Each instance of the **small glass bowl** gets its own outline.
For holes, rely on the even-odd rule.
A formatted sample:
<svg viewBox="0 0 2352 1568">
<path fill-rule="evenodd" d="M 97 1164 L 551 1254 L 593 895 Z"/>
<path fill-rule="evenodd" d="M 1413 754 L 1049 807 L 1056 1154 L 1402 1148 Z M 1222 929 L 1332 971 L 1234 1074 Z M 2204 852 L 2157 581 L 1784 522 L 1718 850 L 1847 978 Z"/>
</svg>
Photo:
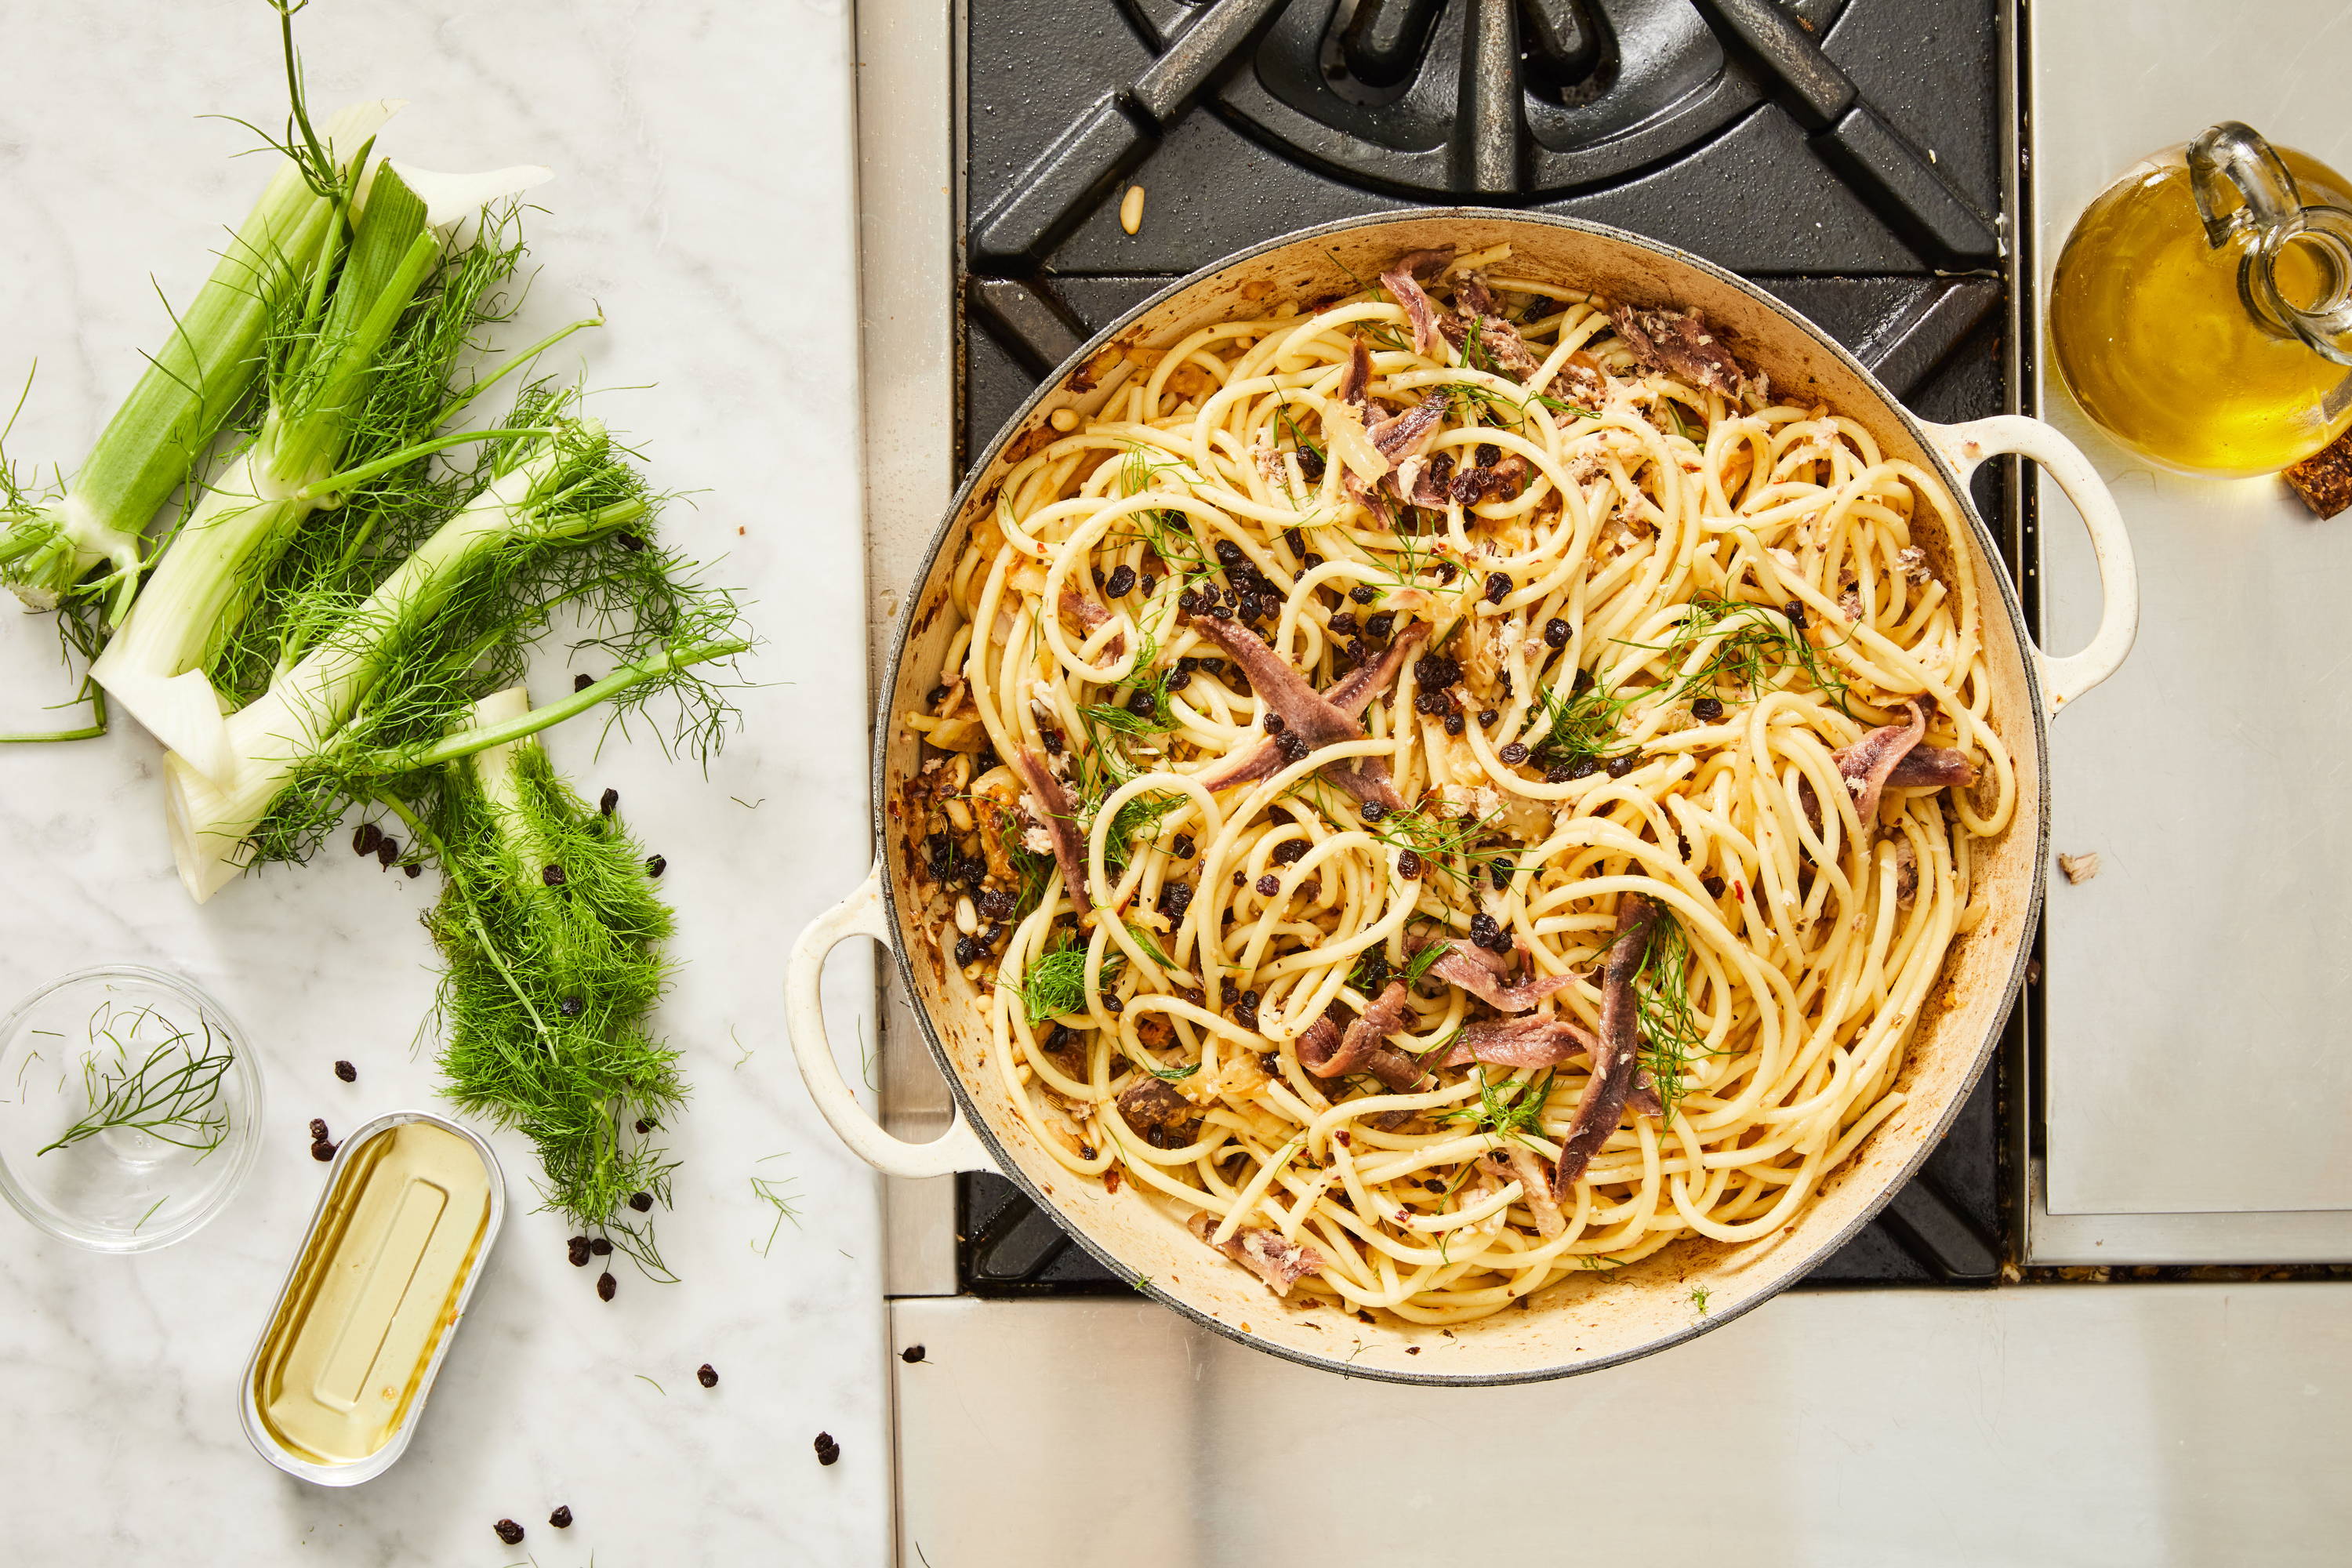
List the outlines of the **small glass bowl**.
<svg viewBox="0 0 2352 1568">
<path fill-rule="evenodd" d="M 220 1005 L 183 977 L 142 966 L 116 965 L 72 973 L 34 992 L 0 1021 L 0 1195 L 35 1225 L 58 1237 L 94 1250 L 125 1254 L 162 1247 L 190 1236 L 223 1210 L 250 1172 L 258 1152 L 262 1099 L 261 1073 L 241 1033 Z M 117 1124 L 59 1142 L 92 1114 L 94 1089 L 99 1099 L 144 1102 L 148 1128 Z"/>
</svg>

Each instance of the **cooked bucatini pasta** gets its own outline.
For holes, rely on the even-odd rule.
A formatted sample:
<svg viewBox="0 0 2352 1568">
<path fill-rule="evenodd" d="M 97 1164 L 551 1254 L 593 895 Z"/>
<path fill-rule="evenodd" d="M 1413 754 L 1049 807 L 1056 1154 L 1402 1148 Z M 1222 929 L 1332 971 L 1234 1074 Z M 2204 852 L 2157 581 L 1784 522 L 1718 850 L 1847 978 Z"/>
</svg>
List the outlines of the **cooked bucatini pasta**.
<svg viewBox="0 0 2352 1568">
<path fill-rule="evenodd" d="M 1067 1170 L 1163 1207 L 1280 1293 L 1440 1325 L 1492 1313 L 1576 1271 L 1622 1267 L 1687 1237 L 1735 1243 L 1772 1235 L 1896 1106 L 1905 1045 L 1955 937 L 1973 923 L 1971 846 L 2010 821 L 2016 782 L 1993 729 L 1975 582 L 1941 552 L 1959 520 L 1942 484 L 1832 410 L 1779 402 L 1695 313 L 1639 309 L 1511 274 L 1504 250 L 1405 255 L 1372 287 L 1318 310 L 1211 324 L 1135 365 L 1094 410 L 1013 466 L 951 569 L 956 630 L 924 708 L 901 716 L 928 742 L 914 799 L 941 947 L 992 1017 L 991 1067 L 1039 1141 Z"/>
</svg>

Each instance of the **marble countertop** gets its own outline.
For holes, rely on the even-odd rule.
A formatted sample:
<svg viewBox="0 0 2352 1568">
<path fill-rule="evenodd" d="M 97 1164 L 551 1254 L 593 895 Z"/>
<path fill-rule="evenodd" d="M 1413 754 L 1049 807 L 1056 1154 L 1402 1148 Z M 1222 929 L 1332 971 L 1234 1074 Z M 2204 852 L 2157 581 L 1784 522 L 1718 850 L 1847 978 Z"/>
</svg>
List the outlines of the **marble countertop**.
<svg viewBox="0 0 2352 1568">
<path fill-rule="evenodd" d="M 747 7 L 592 0 L 315 5 L 300 21 L 311 95 L 322 110 L 360 96 L 409 99 L 383 146 L 425 167 L 554 166 L 528 226 L 539 271 L 513 342 L 599 303 L 612 323 L 580 355 L 603 397 L 604 417 L 643 442 L 657 486 L 694 493 L 665 527 L 748 591 L 765 646 L 747 668 L 742 729 L 706 776 L 576 723 L 549 740 L 558 763 L 591 791 L 617 785 L 635 832 L 667 857 L 684 964 L 659 1017 L 694 1086 L 663 1247 L 683 1283 L 655 1286 L 624 1268 L 611 1305 L 567 1262 L 561 1218 L 532 1212 L 528 1147 L 497 1134 L 514 1205 L 410 1452 L 381 1479 L 340 1492 L 290 1479 L 250 1451 L 236 1415 L 238 1376 L 322 1183 L 305 1125 L 321 1116 L 337 1135 L 386 1109 L 436 1104 L 429 1049 L 415 1043 L 435 984 L 421 914 L 436 890 L 333 850 L 310 868 L 247 879 L 199 910 L 177 888 L 165 842 L 155 746 L 126 721 L 102 741 L 0 753 L 0 835 L 7 862 L 0 1002 L 93 962 L 142 962 L 184 971 L 228 1005 L 266 1062 L 268 1138 L 250 1184 L 210 1228 L 174 1247 L 127 1259 L 80 1252 L 0 1211 L 0 1510 L 12 1563 L 354 1561 L 395 1564 L 884 1561 L 889 1506 L 877 1185 L 814 1116 L 790 1063 L 779 998 L 790 937 L 864 872 L 866 739 L 847 16 L 828 0 Z M 206 114 L 280 121 L 273 16 L 257 0 L 197 0 L 173 6 L 21 7 L 6 22 L 12 87 L 0 110 L 0 382 L 40 369 L 8 447 L 20 463 L 73 462 L 127 387 L 165 321 L 156 296 L 184 300 L 267 174 L 250 132 Z M 69 692 L 45 620 L 0 616 L 0 729 L 40 727 L 39 705 Z M 835 961 L 836 1034 L 870 1037 L 871 962 L 853 946 Z M 803 1217 L 782 1227 L 751 1189 L 753 1175 L 791 1181 Z M 841 1462 L 820 1468 L 811 1445 L 821 1429 L 839 1440 Z M 492 1534 L 503 1516 L 530 1528 L 520 1549 Z M 542 1522 L 559 1503 L 575 1516 L 568 1532 Z"/>
</svg>

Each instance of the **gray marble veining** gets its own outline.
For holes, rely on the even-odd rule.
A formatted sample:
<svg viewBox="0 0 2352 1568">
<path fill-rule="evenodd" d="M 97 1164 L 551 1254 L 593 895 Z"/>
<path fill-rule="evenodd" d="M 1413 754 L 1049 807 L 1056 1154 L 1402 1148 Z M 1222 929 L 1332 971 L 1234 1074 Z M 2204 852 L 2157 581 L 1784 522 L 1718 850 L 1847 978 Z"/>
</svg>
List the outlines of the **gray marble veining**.
<svg viewBox="0 0 2352 1568">
<path fill-rule="evenodd" d="M 320 1115 L 338 1135 L 383 1109 L 435 1103 L 429 1045 L 415 1041 L 434 985 L 421 914 L 435 890 L 333 849 L 310 868 L 251 877 L 197 909 L 172 876 L 152 742 L 126 722 L 100 742 L 0 751 L 0 1005 L 60 972 L 101 960 L 182 969 L 233 1009 L 267 1062 L 268 1140 L 249 1187 L 212 1227 L 176 1247 L 127 1260 L 79 1253 L 0 1213 L 0 1523 L 6 1562 L 363 1563 L 880 1563 L 888 1544 L 877 1185 L 814 1117 L 790 1064 L 780 1014 L 781 963 L 791 935 L 863 873 L 866 734 L 847 22 L 840 4 L 421 3 L 315 5 L 300 21 L 313 100 L 406 97 L 385 149 L 429 168 L 551 164 L 529 226 L 538 272 L 511 342 L 601 304 L 611 326 L 572 342 L 606 419 L 642 442 L 656 485 L 695 494 L 668 513 L 668 534 L 748 591 L 765 646 L 745 667 L 741 729 L 706 776 L 579 721 L 549 740 L 558 763 L 592 791 L 617 785 L 633 829 L 668 858 L 683 964 L 659 1023 L 685 1052 L 695 1097 L 677 1131 L 677 1206 L 660 1237 L 682 1285 L 654 1286 L 625 1268 L 611 1306 L 565 1260 L 562 1221 L 532 1212 L 528 1148 L 497 1134 L 515 1209 L 412 1449 L 385 1477 L 346 1493 L 305 1487 L 253 1456 L 236 1425 L 236 1381 L 320 1186 L 304 1124 Z M 204 114 L 278 121 L 273 16 L 256 0 L 8 9 L 11 89 L 0 104 L 0 381 L 40 369 L 8 448 L 22 462 L 69 461 L 87 447 L 164 321 L 156 296 L 184 300 L 266 173 L 247 131 Z M 41 728 L 40 705 L 68 692 L 45 621 L 0 616 L 0 729 Z M 831 1012 L 845 1040 L 871 1028 L 868 955 L 844 949 Z M 751 1192 L 753 1174 L 793 1180 L 803 1213 L 761 1253 L 775 1216 Z M 820 1429 L 840 1441 L 841 1463 L 820 1468 L 810 1446 Z M 516 1550 L 491 1534 L 501 1516 L 530 1531 Z M 542 1522 L 562 1503 L 577 1520 L 567 1533 Z"/>
</svg>

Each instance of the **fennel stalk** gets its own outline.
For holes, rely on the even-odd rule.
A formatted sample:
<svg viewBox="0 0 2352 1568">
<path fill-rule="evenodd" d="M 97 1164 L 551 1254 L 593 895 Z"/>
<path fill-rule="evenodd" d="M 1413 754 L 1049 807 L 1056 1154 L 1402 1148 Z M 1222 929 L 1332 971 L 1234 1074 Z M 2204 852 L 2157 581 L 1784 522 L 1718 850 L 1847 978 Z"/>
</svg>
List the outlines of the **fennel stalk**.
<svg viewBox="0 0 2352 1568">
<path fill-rule="evenodd" d="M 645 542 L 655 503 L 624 451 L 600 425 L 570 413 L 575 395 L 533 387 L 520 400 L 511 423 L 522 431 L 491 446 L 475 494 L 422 538 L 383 541 L 407 555 L 353 605 L 331 574 L 320 586 L 321 603 L 295 617 L 320 626 L 303 656 L 279 672 L 257 699 L 197 734 L 203 753 L 226 760 L 211 769 L 179 752 L 166 757 L 166 797 L 175 860 L 189 893 L 203 902 L 255 858 L 299 859 L 352 801 L 425 790 L 412 776 L 470 752 L 512 741 L 607 700 L 635 708 L 661 689 L 684 691 L 695 715 L 692 733 L 708 735 L 725 708 L 693 668 L 746 650 L 730 597 L 691 582 L 685 563 Z M 600 682 L 543 710 L 508 717 L 491 730 L 466 722 L 467 710 L 484 691 L 520 677 L 523 658 L 555 607 L 570 603 L 605 627 L 596 645 L 619 656 L 620 667 Z"/>
<path fill-rule="evenodd" d="M 172 316 L 172 331 L 62 491 L 37 496 L 13 483 L 0 483 L 0 577 L 32 608 L 49 609 L 72 597 L 98 600 L 118 625 L 138 587 L 145 531 L 172 493 L 189 479 L 215 437 L 242 405 L 263 363 L 263 342 L 275 316 L 308 288 L 330 233 L 340 225 L 352 177 L 398 102 L 380 100 L 346 108 L 327 124 L 321 168 L 292 156 L 285 158 L 192 301 Z"/>
<path fill-rule="evenodd" d="M 269 569 L 316 510 L 339 505 L 350 486 L 479 433 L 434 438 L 453 406 L 444 383 L 450 364 L 478 322 L 497 312 L 484 302 L 520 253 L 490 218 L 453 249 L 450 229 L 464 214 L 439 213 L 394 165 L 380 161 L 368 173 L 347 248 L 331 225 L 308 296 L 279 310 L 265 354 L 264 408 L 255 437 L 205 487 L 115 635 L 92 666 L 92 676 L 157 738 L 211 774 L 226 769 L 228 758 L 210 748 L 224 698 L 212 675 L 253 607 L 266 597 Z M 542 169 L 505 171 L 491 183 L 520 190 L 545 174 Z M 447 176 L 467 196 L 491 187 Z"/>
</svg>

